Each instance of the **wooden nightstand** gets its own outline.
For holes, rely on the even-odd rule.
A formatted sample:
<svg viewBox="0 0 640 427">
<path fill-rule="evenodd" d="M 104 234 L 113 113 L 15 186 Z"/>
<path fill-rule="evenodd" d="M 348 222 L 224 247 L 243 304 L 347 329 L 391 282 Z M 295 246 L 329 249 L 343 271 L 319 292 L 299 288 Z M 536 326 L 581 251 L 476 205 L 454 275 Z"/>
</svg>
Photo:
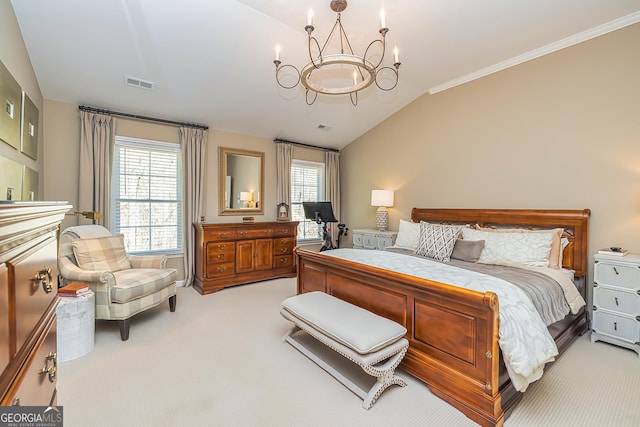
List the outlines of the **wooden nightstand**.
<svg viewBox="0 0 640 427">
<path fill-rule="evenodd" d="M 393 231 L 381 231 L 374 229 L 357 229 L 352 231 L 353 239 L 353 248 L 364 249 L 383 249 L 394 244 L 398 233 Z"/>
<path fill-rule="evenodd" d="M 640 355 L 640 255 L 610 256 L 597 254 L 595 258 L 593 304 L 593 321 L 591 337 L 592 342 L 603 341 L 634 350 Z"/>
</svg>

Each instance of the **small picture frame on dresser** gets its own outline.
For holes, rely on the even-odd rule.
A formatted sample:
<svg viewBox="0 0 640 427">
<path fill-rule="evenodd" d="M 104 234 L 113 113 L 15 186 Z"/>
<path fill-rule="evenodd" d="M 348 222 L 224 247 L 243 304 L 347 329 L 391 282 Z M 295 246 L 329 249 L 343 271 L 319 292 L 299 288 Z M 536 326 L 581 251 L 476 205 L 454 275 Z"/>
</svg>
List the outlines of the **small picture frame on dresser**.
<svg viewBox="0 0 640 427">
<path fill-rule="evenodd" d="M 284 203 L 281 203 L 277 205 L 277 221 L 289 221 L 289 208 L 288 204 Z"/>
</svg>

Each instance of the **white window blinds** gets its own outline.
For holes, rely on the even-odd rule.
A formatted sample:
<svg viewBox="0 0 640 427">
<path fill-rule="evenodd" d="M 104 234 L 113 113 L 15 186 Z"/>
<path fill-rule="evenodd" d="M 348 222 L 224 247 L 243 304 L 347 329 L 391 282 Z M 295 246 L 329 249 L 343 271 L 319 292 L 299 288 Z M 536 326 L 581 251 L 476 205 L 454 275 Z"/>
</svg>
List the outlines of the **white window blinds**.
<svg viewBox="0 0 640 427">
<path fill-rule="evenodd" d="M 113 230 L 118 234 L 124 234 L 127 252 L 180 252 L 182 248 L 182 168 L 180 147 L 178 144 L 121 137 L 116 137 L 112 183 Z"/>
<path fill-rule="evenodd" d="M 298 240 L 318 240 L 322 239 L 322 227 L 314 221 L 305 219 L 302 202 L 309 202 L 324 201 L 324 164 L 320 163 L 296 160 L 292 160 L 291 173 L 291 215 L 293 221 L 299 221 L 298 230 Z"/>
</svg>

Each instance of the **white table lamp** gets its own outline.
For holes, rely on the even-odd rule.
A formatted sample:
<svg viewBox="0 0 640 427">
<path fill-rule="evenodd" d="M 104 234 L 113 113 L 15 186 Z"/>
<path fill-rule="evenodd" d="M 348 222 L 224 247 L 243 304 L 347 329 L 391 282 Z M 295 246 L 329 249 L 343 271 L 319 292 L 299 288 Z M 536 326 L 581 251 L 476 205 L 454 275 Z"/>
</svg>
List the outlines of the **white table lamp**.
<svg viewBox="0 0 640 427">
<path fill-rule="evenodd" d="M 371 195 L 371 206 L 378 206 L 376 214 L 376 221 L 377 227 L 379 231 L 386 231 L 387 229 L 389 216 L 386 207 L 392 207 L 394 202 L 394 192 L 390 190 L 372 190 Z"/>
<path fill-rule="evenodd" d="M 243 202 L 243 207 L 247 208 L 250 207 L 250 203 L 252 200 L 252 194 L 249 192 L 241 192 L 240 195 L 240 201 Z"/>
</svg>

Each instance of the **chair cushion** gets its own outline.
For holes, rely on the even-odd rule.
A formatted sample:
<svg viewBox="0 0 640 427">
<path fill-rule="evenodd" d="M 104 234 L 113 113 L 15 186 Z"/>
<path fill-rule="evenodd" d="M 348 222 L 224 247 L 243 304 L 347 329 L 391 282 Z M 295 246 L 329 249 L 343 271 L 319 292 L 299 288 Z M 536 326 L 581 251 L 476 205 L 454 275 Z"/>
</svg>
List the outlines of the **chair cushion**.
<svg viewBox="0 0 640 427">
<path fill-rule="evenodd" d="M 114 273 L 116 283 L 111 292 L 111 301 L 117 303 L 125 303 L 157 292 L 170 285 L 176 281 L 177 275 L 175 269 L 137 269 L 120 270 Z"/>
<path fill-rule="evenodd" d="M 73 251 L 79 268 L 84 270 L 101 271 L 109 271 L 113 272 L 132 268 L 126 253 L 124 243 L 124 235 L 97 238 L 85 239 L 79 239 L 72 241 Z"/>
</svg>

